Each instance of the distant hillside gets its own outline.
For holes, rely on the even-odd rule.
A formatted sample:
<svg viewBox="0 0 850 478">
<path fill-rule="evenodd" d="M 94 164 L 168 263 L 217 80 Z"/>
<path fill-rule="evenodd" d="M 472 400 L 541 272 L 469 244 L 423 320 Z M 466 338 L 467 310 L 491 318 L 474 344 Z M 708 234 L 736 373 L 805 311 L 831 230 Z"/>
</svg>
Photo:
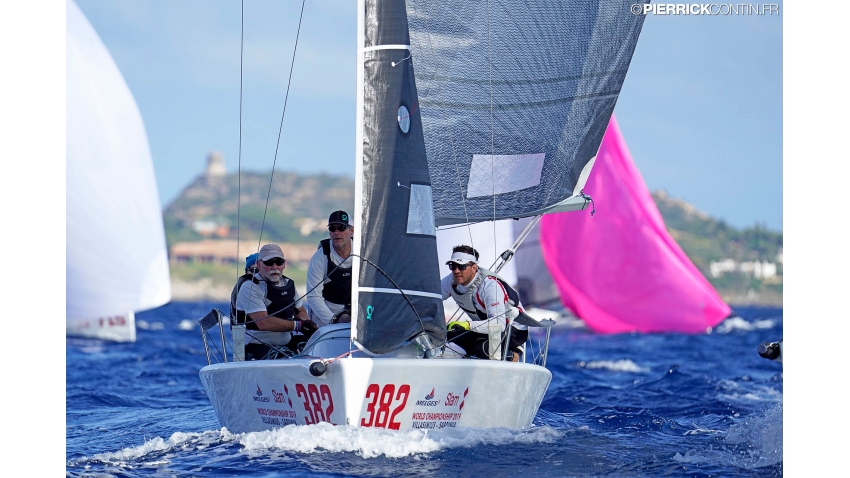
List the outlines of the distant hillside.
<svg viewBox="0 0 850 478">
<path fill-rule="evenodd" d="M 697 210 L 685 201 L 670 197 L 662 189 L 651 193 L 671 235 L 696 266 L 729 303 L 740 304 L 752 303 L 778 305 L 782 304 L 782 260 L 783 234 L 757 226 L 738 230 Z"/>
<path fill-rule="evenodd" d="M 271 173 L 242 173 L 241 180 L 237 174 L 213 175 L 202 175 L 184 189 L 178 197 L 163 211 L 167 242 L 170 246 L 179 241 L 195 241 L 207 238 L 236 239 L 238 219 L 240 239 L 257 239 L 262 229 L 264 240 L 286 242 L 315 242 L 326 237 L 327 216 L 333 211 L 340 209 L 351 211 L 353 207 L 354 179 L 349 177 L 325 174 L 305 175 L 275 171 L 270 194 L 269 189 Z"/>
<path fill-rule="evenodd" d="M 240 238 L 244 240 L 257 239 L 262 225 L 264 242 L 303 243 L 315 244 L 326 236 L 327 214 L 339 208 L 353 213 L 354 178 L 327 174 L 305 175 L 276 171 L 264 223 L 263 218 L 271 173 L 241 173 L 241 205 L 238 196 L 240 181 L 236 174 L 204 174 L 191 183 L 164 211 L 164 220 L 168 244 L 212 238 L 236 239 L 237 209 L 241 209 L 238 219 L 240 223 Z M 662 189 L 651 193 L 671 235 L 696 266 L 730 304 L 751 304 L 782 305 L 782 234 L 758 226 L 738 230 L 697 210 L 685 201 L 668 196 Z"/>
</svg>

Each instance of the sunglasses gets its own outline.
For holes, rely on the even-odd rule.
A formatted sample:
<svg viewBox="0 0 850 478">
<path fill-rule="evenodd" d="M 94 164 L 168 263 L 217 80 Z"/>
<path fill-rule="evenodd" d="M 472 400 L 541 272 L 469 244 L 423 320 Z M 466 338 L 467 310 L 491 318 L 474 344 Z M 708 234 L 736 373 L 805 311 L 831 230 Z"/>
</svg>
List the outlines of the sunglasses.
<svg viewBox="0 0 850 478">
<path fill-rule="evenodd" d="M 347 227 L 349 226 L 341 225 L 331 225 L 327 227 L 330 232 L 339 232 L 344 231 L 349 228 Z"/>
<path fill-rule="evenodd" d="M 465 264 L 463 265 L 452 262 L 448 264 L 448 266 L 452 271 L 457 270 L 461 271 L 465 271 L 467 267 L 468 267 L 472 264 Z"/>
<path fill-rule="evenodd" d="M 269 267 L 273 265 L 278 266 L 283 266 L 285 262 L 285 260 L 281 258 L 273 258 L 273 259 L 262 261 L 264 265 L 269 266 Z"/>
</svg>

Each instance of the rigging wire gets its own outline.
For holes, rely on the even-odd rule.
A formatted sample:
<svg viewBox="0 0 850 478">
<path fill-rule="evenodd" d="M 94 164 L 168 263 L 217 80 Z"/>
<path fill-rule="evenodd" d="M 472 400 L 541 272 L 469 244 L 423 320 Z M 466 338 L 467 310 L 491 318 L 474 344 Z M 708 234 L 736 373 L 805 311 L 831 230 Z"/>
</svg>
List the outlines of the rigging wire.
<svg viewBox="0 0 850 478">
<path fill-rule="evenodd" d="M 265 224 L 273 181 L 276 163 L 278 155 L 282 131 L 291 83 L 292 76 L 293 72 L 301 26 L 303 18 L 304 8 L 306 0 L 302 0 L 302 4 L 293 52 L 283 108 L 276 145 L 271 174 L 263 216 L 258 243 L 258 251 L 259 251 Z"/>
<path fill-rule="evenodd" d="M 240 79 L 239 102 L 239 133 L 238 156 L 237 181 L 238 181 L 237 194 L 237 232 L 236 255 L 236 274 L 237 282 L 240 275 L 240 235 L 241 190 L 241 170 L 242 148 L 242 134 L 243 96 L 243 78 L 244 72 L 243 68 L 244 50 L 244 0 L 241 1 L 241 9 L 240 46 Z"/>
<path fill-rule="evenodd" d="M 279 151 L 280 141 L 291 84 L 292 77 L 300 32 L 306 0 L 302 0 L 302 3 L 296 35 L 283 107 L 269 184 L 257 246 L 257 254 L 261 248 L 263 232 L 268 209 L 273 182 L 276 163 Z M 242 145 L 242 120 L 243 80 L 244 46 L 244 0 L 242 0 L 241 23 L 240 58 L 240 108 L 239 131 L 239 154 L 238 177 L 239 184 L 238 188 L 237 219 L 237 256 L 236 265 L 237 279 L 238 281 L 240 260 L 239 249 L 240 227 L 239 215 L 241 208 L 241 167 Z M 250 287 L 254 286 L 253 280 Z"/>
<path fill-rule="evenodd" d="M 488 0 L 487 5 L 487 56 L 489 84 L 490 108 L 491 152 L 491 175 L 492 187 L 493 209 L 493 226 L 494 254 L 496 254 L 497 247 L 495 243 L 497 239 L 496 228 L 496 201 L 495 182 L 496 178 L 495 173 L 495 129 L 493 111 L 493 97 L 492 60 L 492 47 L 490 35 L 490 22 L 491 18 L 490 11 L 490 1 Z M 494 263 L 498 259 L 494 256 Z"/>
</svg>

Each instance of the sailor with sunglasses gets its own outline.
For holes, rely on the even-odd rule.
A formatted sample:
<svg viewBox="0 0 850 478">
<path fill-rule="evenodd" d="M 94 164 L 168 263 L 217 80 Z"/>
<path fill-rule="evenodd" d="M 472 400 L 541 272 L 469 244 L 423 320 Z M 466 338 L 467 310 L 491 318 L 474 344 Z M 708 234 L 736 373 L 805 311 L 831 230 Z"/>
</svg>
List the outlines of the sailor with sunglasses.
<svg viewBox="0 0 850 478">
<path fill-rule="evenodd" d="M 310 318 L 320 326 L 335 323 L 350 322 L 352 278 L 352 249 L 353 227 L 347 212 L 339 210 L 330 214 L 328 221 L 329 238 L 321 241 L 319 247 L 312 257 L 308 269 L 306 282 L 307 292 L 307 300 L 310 311 Z"/>
<path fill-rule="evenodd" d="M 236 323 L 245 325 L 244 360 L 254 360 L 275 358 L 288 355 L 287 346 L 293 351 L 298 351 L 293 341 L 306 342 L 318 326 L 308 319 L 306 311 L 298 295 L 293 281 L 282 274 L 285 267 L 285 260 L 282 249 L 276 244 L 266 244 L 260 249 L 256 262 L 258 271 L 250 280 L 243 282 L 237 295 L 236 306 Z"/>
<path fill-rule="evenodd" d="M 509 284 L 496 274 L 478 265 L 479 253 L 472 246 L 462 245 L 453 247 L 453 253 L 447 264 L 452 272 L 441 280 L 443 300 L 451 296 L 466 314 L 464 318 L 449 322 L 447 340 L 462 348 L 467 355 L 485 359 L 500 359 L 504 349 L 505 331 L 510 320 L 524 314 L 523 307 L 516 292 Z M 528 337 L 527 326 L 514 322 L 511 326 L 507 360 L 519 361 Z"/>
</svg>

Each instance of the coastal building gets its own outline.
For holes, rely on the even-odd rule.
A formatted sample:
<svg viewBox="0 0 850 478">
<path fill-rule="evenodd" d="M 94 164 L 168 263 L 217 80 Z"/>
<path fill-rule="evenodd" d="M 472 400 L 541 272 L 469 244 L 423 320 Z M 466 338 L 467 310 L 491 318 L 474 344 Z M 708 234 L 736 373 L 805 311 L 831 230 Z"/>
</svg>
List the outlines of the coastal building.
<svg viewBox="0 0 850 478">
<path fill-rule="evenodd" d="M 214 264 L 233 265 L 237 263 L 244 264 L 245 257 L 258 250 L 258 241 L 239 241 L 238 254 L 237 255 L 237 240 L 221 240 L 209 239 L 195 242 L 178 242 L 171 246 L 169 253 L 169 260 L 171 264 Z M 279 243 L 287 260 L 287 265 L 300 268 L 306 268 L 311 258 L 318 246 L 317 244 L 299 244 Z"/>
</svg>

